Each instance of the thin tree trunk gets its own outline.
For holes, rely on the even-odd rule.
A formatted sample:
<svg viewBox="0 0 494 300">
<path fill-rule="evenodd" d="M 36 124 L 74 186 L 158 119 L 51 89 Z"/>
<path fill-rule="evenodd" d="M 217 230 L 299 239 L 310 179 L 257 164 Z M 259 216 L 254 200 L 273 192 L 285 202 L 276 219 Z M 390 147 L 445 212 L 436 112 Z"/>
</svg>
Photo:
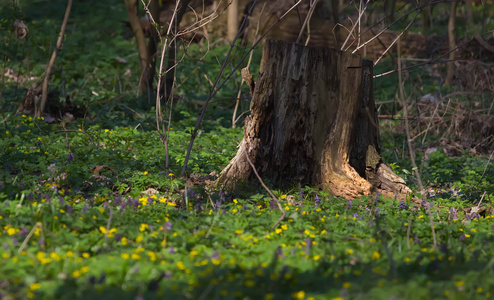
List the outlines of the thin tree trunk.
<svg viewBox="0 0 494 300">
<path fill-rule="evenodd" d="M 423 31 L 431 29 L 432 22 L 431 18 L 432 12 L 432 7 L 431 5 L 427 5 L 427 6 L 423 8 L 422 12 L 422 16 L 421 23 Z M 426 0 L 422 2 L 424 3 L 428 0 Z"/>
<path fill-rule="evenodd" d="M 385 0 L 384 3 L 384 8 L 386 19 L 386 24 L 390 24 L 394 22 L 394 13 L 396 4 L 396 0 Z"/>
<path fill-rule="evenodd" d="M 149 76 L 148 75 L 150 61 L 150 57 L 146 43 L 144 32 L 142 28 L 140 19 L 138 13 L 138 0 L 125 0 L 129 21 L 135 37 L 138 49 L 138 52 L 140 60 L 141 72 L 141 76 L 140 83 L 141 91 L 146 92 L 148 89 L 149 82 L 148 81 Z"/>
<path fill-rule="evenodd" d="M 450 13 L 448 25 L 448 31 L 449 49 L 452 50 L 456 48 L 456 44 L 455 27 L 456 14 L 457 2 L 455 1 L 450 4 Z M 450 60 L 447 64 L 447 72 L 445 82 L 446 85 L 450 85 L 453 83 L 454 71 L 454 65 L 455 51 L 452 51 L 449 55 L 449 60 Z"/>
<path fill-rule="evenodd" d="M 467 26 L 471 28 L 474 26 L 473 18 L 472 7 L 472 0 L 465 0 L 465 5 L 467 17 Z"/>
<path fill-rule="evenodd" d="M 231 2 L 228 8 L 227 35 L 227 37 L 228 41 L 232 42 L 235 38 L 237 34 L 239 26 L 239 1 L 237 0 L 231 0 Z"/>
</svg>

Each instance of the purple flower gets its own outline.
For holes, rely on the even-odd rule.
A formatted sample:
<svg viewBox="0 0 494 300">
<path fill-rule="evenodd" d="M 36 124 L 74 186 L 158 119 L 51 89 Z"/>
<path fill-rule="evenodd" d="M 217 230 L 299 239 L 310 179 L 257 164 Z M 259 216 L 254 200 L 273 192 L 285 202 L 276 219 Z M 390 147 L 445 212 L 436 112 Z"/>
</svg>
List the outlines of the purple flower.
<svg viewBox="0 0 494 300">
<path fill-rule="evenodd" d="M 451 207 L 450 210 L 450 215 L 453 220 L 457 220 L 458 218 L 456 214 L 456 210 L 455 207 Z"/>
<path fill-rule="evenodd" d="M 153 199 L 149 197 L 148 197 L 147 201 L 148 205 L 154 204 L 153 203 Z"/>
<path fill-rule="evenodd" d="M 466 218 L 468 220 L 479 219 L 481 218 L 480 214 L 475 212 L 476 213 L 471 213 L 469 216 L 467 213 Z"/>
<path fill-rule="evenodd" d="M 25 227 L 23 228 L 22 228 L 18 234 L 18 235 L 22 237 L 26 236 L 29 232 L 29 229 Z"/>
<path fill-rule="evenodd" d="M 134 211 L 138 211 L 137 210 L 139 206 L 139 200 L 137 199 L 133 199 L 132 201 L 133 203 Z"/>
<path fill-rule="evenodd" d="M 300 201 L 301 200 L 303 200 L 304 196 L 304 190 L 301 189 L 299 192 Z"/>
<path fill-rule="evenodd" d="M 353 205 L 353 201 L 352 200 L 348 200 L 347 205 L 347 209 L 351 209 L 352 205 Z"/>
<path fill-rule="evenodd" d="M 191 200 L 195 200 L 196 198 L 197 193 L 192 189 L 187 189 L 187 195 L 190 201 Z"/>
<path fill-rule="evenodd" d="M 282 247 L 278 247 L 276 251 L 276 254 L 279 259 L 282 259 L 283 257 L 283 252 L 281 248 Z"/>
<path fill-rule="evenodd" d="M 126 207 L 128 203 L 129 202 L 122 201 L 119 211 L 120 214 L 123 212 Z"/>
<path fill-rule="evenodd" d="M 120 205 L 122 202 L 122 197 L 120 196 L 116 196 L 114 200 L 113 199 L 113 204 L 116 206 Z"/>
<path fill-rule="evenodd" d="M 404 210 L 408 210 L 409 207 L 407 203 L 406 203 L 402 200 L 401 200 L 399 205 L 399 209 L 400 208 Z"/>
<path fill-rule="evenodd" d="M 171 279 L 173 275 L 173 273 L 167 270 L 166 272 L 165 270 L 165 278 L 167 279 Z"/>
<path fill-rule="evenodd" d="M 195 209 L 198 213 L 203 211 L 203 207 L 201 202 L 199 201 L 198 201 L 195 206 Z"/>
<path fill-rule="evenodd" d="M 28 199 L 26 200 L 33 201 L 34 197 L 33 193 L 32 192 L 28 194 L 27 198 Z"/>
<path fill-rule="evenodd" d="M 448 253 L 449 251 L 449 250 L 446 243 L 442 242 L 441 241 L 440 247 L 440 251 L 444 253 Z"/>
<path fill-rule="evenodd" d="M 97 283 L 99 284 L 103 284 L 105 282 L 106 278 L 106 273 L 102 273 L 99 278 Z"/>
<path fill-rule="evenodd" d="M 167 231 L 171 231 L 172 229 L 172 223 L 168 221 L 166 221 L 163 227 L 163 229 Z"/>
<path fill-rule="evenodd" d="M 214 211 L 218 211 L 218 209 L 219 209 L 221 205 L 220 201 L 216 201 L 213 206 Z"/>
<path fill-rule="evenodd" d="M 277 208 L 277 204 L 275 200 L 271 200 L 270 203 L 270 208 L 272 209 L 276 209 Z"/>
<path fill-rule="evenodd" d="M 121 234 L 115 234 L 115 237 L 114 238 L 116 242 L 119 242 L 121 240 L 122 236 Z"/>
<path fill-rule="evenodd" d="M 67 162 L 70 163 L 72 160 L 73 162 L 74 157 L 75 157 L 74 153 L 70 152 L 67 158 Z"/>
<path fill-rule="evenodd" d="M 19 243 L 17 239 L 18 238 L 12 237 L 12 243 L 14 246 L 18 244 Z"/>
<path fill-rule="evenodd" d="M 352 216 L 355 218 L 359 217 L 358 213 L 354 213 Z"/>
<path fill-rule="evenodd" d="M 64 202 L 64 198 L 61 196 L 59 196 L 59 206 L 63 206 Z"/>
<path fill-rule="evenodd" d="M 216 251 L 212 253 L 211 258 L 211 259 L 215 260 L 219 260 L 220 259 L 220 255 L 219 252 Z"/>
<path fill-rule="evenodd" d="M 348 292 L 346 288 L 342 288 L 340 291 L 340 294 L 341 298 L 345 299 L 346 297 L 347 299 L 348 293 Z"/>
<path fill-rule="evenodd" d="M 225 194 L 221 189 L 218 194 L 219 197 L 221 202 L 225 202 L 226 200 L 226 196 Z"/>
<path fill-rule="evenodd" d="M 162 277 L 160 277 L 154 280 L 151 280 L 148 285 L 148 290 L 152 292 L 154 292 L 158 290 L 159 284 L 160 281 Z M 142 298 L 143 300 L 145 299 L 143 298 Z"/>
<path fill-rule="evenodd" d="M 47 200 L 49 204 L 51 201 L 51 196 L 47 193 L 46 193 L 41 197 Z"/>
<path fill-rule="evenodd" d="M 89 209 L 89 206 L 86 202 L 83 208 L 83 214 L 86 214 L 87 213 Z"/>
<path fill-rule="evenodd" d="M 291 268 L 287 265 L 283 265 L 281 272 L 283 273 L 287 273 L 290 269 Z"/>
<path fill-rule="evenodd" d="M 320 205 L 321 201 L 322 201 L 320 197 L 316 194 L 315 199 L 314 197 L 315 202 L 315 206 L 316 208 Z"/>
<path fill-rule="evenodd" d="M 375 205 L 376 205 L 380 202 L 381 194 L 379 193 L 377 193 L 375 197 Z"/>
<path fill-rule="evenodd" d="M 58 190 L 57 184 L 56 186 L 55 184 L 51 186 L 50 190 L 51 190 L 56 193 Z"/>
<path fill-rule="evenodd" d="M 3 243 L 3 247 L 5 250 L 9 249 L 9 244 L 6 242 Z"/>
<path fill-rule="evenodd" d="M 170 246 L 168 250 L 168 251 L 170 254 L 174 254 L 175 252 L 174 248 L 172 247 L 174 246 Z"/>
<path fill-rule="evenodd" d="M 380 213 L 380 208 L 376 207 L 378 208 L 375 208 L 375 214 L 374 214 L 376 218 L 379 218 L 381 216 Z"/>
<path fill-rule="evenodd" d="M 421 202 L 421 207 L 425 209 L 428 209 L 432 207 L 432 203 L 428 202 L 426 198 L 424 197 Z"/>
<path fill-rule="evenodd" d="M 466 238 L 464 234 L 461 234 L 459 238 L 460 241 L 464 241 Z"/>
</svg>

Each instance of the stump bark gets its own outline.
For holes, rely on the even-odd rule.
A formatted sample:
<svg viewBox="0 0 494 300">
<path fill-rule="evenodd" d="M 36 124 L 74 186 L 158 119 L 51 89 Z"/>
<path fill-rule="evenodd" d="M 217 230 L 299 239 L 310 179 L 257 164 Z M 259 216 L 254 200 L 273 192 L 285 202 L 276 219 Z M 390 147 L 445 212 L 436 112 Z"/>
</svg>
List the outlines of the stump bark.
<svg viewBox="0 0 494 300">
<path fill-rule="evenodd" d="M 363 195 L 368 195 L 377 189 L 401 194 L 410 192 L 404 181 L 393 173 L 390 167 L 383 162 L 380 155 L 379 133 L 372 88 L 372 61 L 362 61 L 359 56 L 329 48 L 313 48 L 291 43 L 268 40 L 264 46 L 260 70 L 252 95 L 251 114 L 245 121 L 244 136 L 236 155 L 220 175 L 219 184 L 225 188 L 233 188 L 238 183 L 254 180 L 252 169 L 244 155 L 249 155 L 260 176 L 278 187 L 288 187 L 296 185 L 311 185 L 326 188 L 335 195 L 350 199 Z"/>
</svg>

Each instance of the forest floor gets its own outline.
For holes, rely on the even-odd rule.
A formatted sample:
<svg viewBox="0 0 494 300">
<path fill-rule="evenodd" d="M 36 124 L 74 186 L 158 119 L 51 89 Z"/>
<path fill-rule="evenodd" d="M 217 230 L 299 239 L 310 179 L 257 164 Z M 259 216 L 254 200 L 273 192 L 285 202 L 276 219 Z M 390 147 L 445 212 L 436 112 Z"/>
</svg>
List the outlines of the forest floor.
<svg viewBox="0 0 494 300">
<path fill-rule="evenodd" d="M 227 192 L 215 188 L 212 182 L 235 154 L 242 135 L 242 118 L 231 128 L 236 95 L 242 89 L 237 115 L 249 112 L 249 90 L 236 71 L 211 104 L 192 150 L 187 177 L 179 176 L 199 109 L 209 93 L 209 81 L 215 78 L 230 46 L 219 39 L 212 48 L 204 41 L 191 45 L 177 69 L 175 99 L 171 110 L 167 153 L 157 130 L 153 100 L 139 93 L 137 85 L 140 73 L 136 46 L 129 30 L 120 21 L 127 19 L 122 1 L 88 1 L 75 2 L 64 42 L 51 77 L 48 113 L 41 118 L 16 110 L 33 82 L 40 83 L 56 39 L 65 8 L 63 0 L 49 5 L 40 0 L 21 8 L 31 34 L 28 48 L 25 41 L 8 40 L 2 74 L 0 143 L 0 299 L 226 299 L 490 299 L 494 293 L 494 211 L 492 203 L 494 195 L 492 92 L 441 85 L 441 66 L 426 67 L 406 74 L 404 84 L 417 167 L 414 171 L 410 158 L 396 74 L 375 78 L 375 98 L 380 117 L 382 156 L 422 201 L 400 201 L 375 195 L 349 201 L 331 196 L 330 192 L 307 186 L 273 191 L 276 201 L 258 184 Z M 0 5 L 1 29 L 7 33 L 16 14 L 10 5 Z M 226 69 L 230 72 L 248 48 L 236 44 Z M 255 49 L 250 72 L 257 75 L 262 47 Z M 377 75 L 393 68 L 392 61 L 385 60 L 374 69 Z M 275 202 L 279 201 L 286 216 L 275 228 L 271 228 L 282 214 Z M 467 70 L 473 75 L 478 65 L 472 60 Z M 418 185 L 417 172 L 424 186 Z M 487 70 L 493 62 L 485 62 Z"/>
</svg>

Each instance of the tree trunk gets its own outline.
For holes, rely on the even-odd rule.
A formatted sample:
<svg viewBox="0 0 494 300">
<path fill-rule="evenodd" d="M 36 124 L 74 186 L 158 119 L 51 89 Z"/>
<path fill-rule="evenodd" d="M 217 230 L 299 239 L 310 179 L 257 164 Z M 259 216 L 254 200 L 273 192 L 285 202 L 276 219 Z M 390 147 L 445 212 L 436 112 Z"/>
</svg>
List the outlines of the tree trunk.
<svg viewBox="0 0 494 300">
<path fill-rule="evenodd" d="M 250 116 L 246 119 L 243 139 L 236 156 L 220 175 L 219 184 L 226 188 L 233 188 L 236 183 L 251 180 L 252 169 L 244 155 L 249 155 L 261 177 L 280 187 L 290 187 L 297 184 L 319 186 L 329 189 L 335 195 L 349 199 L 364 195 L 369 195 L 375 189 L 384 189 L 394 193 L 410 193 L 403 180 L 395 175 L 387 165 L 382 162 L 380 155 L 379 135 L 372 89 L 372 63 L 366 61 L 363 65 L 359 56 L 329 48 L 312 48 L 290 43 L 268 40 L 264 47 L 259 75 L 254 89 Z"/>
<path fill-rule="evenodd" d="M 150 55 L 147 48 L 146 41 L 144 33 L 138 13 L 138 0 L 125 0 L 128 15 L 130 24 L 136 39 L 140 61 L 141 71 L 141 78 L 140 83 L 141 91 L 146 92 L 149 85 L 148 78 L 150 59 Z"/>
<path fill-rule="evenodd" d="M 239 1 L 237 0 L 230 0 L 229 6 L 228 7 L 227 34 L 227 38 L 229 42 L 233 42 L 237 34 L 239 26 Z"/>
<path fill-rule="evenodd" d="M 449 55 L 449 61 L 446 66 L 447 68 L 447 72 L 445 80 L 445 85 L 450 85 L 453 83 L 454 71 L 454 65 L 455 51 L 452 50 L 456 48 L 455 26 L 456 16 L 456 12 L 457 2 L 452 2 L 450 8 L 450 13 L 448 25 L 448 30 L 449 50 L 451 51 Z"/>
<path fill-rule="evenodd" d="M 430 5 L 425 6 L 422 11 L 422 21 L 421 19 L 422 30 L 426 31 L 427 30 L 431 29 L 432 23 L 432 4 L 428 4 Z M 427 0 L 421 2 L 421 4 L 425 5 Z"/>
<path fill-rule="evenodd" d="M 466 15 L 467 21 L 467 25 L 469 28 L 473 28 L 474 24 L 473 17 L 472 8 L 472 4 L 473 6 L 472 0 L 465 0 Z"/>
</svg>

